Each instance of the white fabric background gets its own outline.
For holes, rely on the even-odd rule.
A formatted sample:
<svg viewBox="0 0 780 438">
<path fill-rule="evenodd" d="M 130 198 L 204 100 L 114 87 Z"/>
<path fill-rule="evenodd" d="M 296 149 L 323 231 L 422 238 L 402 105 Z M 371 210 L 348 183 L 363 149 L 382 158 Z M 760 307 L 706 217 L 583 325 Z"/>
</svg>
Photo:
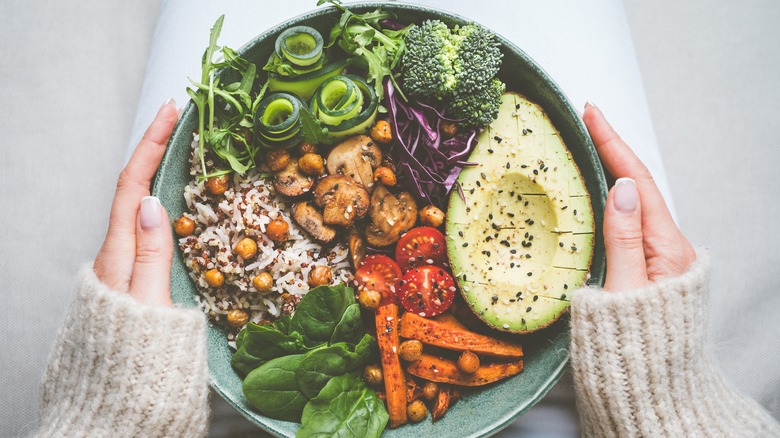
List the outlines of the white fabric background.
<svg viewBox="0 0 780 438">
<path fill-rule="evenodd" d="M 523 2 L 516 10 L 502 9 L 501 17 L 535 17 L 536 33 L 523 35 L 520 22 L 494 23 L 495 9 L 486 7 L 487 2 L 451 3 L 443 8 L 459 11 L 509 37 L 543 65 L 578 106 L 587 98 L 600 105 L 629 142 L 639 149 L 656 142 L 640 90 L 644 86 L 682 228 L 693 242 L 710 246 L 715 268 L 710 310 L 711 344 L 725 374 L 780 418 L 779 327 L 780 237 L 774 230 L 779 213 L 780 184 L 775 181 L 780 154 L 775 132 L 780 118 L 780 90 L 775 84 L 780 68 L 780 41 L 776 25 L 780 18 L 780 4 L 769 0 L 722 4 L 717 10 L 704 0 L 681 3 L 665 0 L 651 3 L 628 1 L 625 20 L 619 2 L 593 2 L 588 8 L 556 2 Z M 91 0 L 77 0 L 61 4 L 42 1 L 11 0 L 0 3 L 0 25 L 7 35 L 0 42 L 0 175 L 5 183 L 0 205 L 0 289 L 7 305 L 0 350 L 0 436 L 15 436 L 31 429 L 35 419 L 38 382 L 57 329 L 72 296 L 72 282 L 78 265 L 93 257 L 103 238 L 115 178 L 123 163 L 128 139 L 149 121 L 150 115 L 171 93 L 157 94 L 147 85 L 137 106 L 145 72 L 175 53 L 148 60 L 155 25 L 177 1 L 108 3 Z M 515 432 L 536 436 L 565 436 L 573 434 L 568 385 L 564 380 L 545 401 L 521 419 Z M 192 75 L 214 18 L 238 3 L 210 3 L 213 13 L 199 21 L 184 9 L 168 37 L 185 36 L 197 50 L 194 58 L 182 56 L 182 71 Z M 253 430 L 222 404 L 215 402 L 213 436 L 238 436 Z M 253 16 L 245 12 L 226 18 L 224 41 L 237 47 L 261 28 L 243 34 L 233 25 Z M 182 94 L 182 76 L 153 78 Z M 554 419 L 546 415 L 551 404 L 565 407 Z M 631 68 L 635 50 L 642 75 Z M 659 170 L 659 157 L 643 156 Z M 592 14 L 610 7 L 615 15 Z M 154 46 L 160 45 L 161 29 L 158 25 Z M 565 17 L 581 17 L 562 27 Z M 616 55 L 599 59 L 594 52 Z M 302 5 L 300 11 L 313 8 L 313 2 Z M 570 85 L 578 81 L 589 86 L 580 88 Z M 615 78 L 604 86 L 602 77 Z M 563 52 L 568 62 L 560 66 Z"/>
</svg>

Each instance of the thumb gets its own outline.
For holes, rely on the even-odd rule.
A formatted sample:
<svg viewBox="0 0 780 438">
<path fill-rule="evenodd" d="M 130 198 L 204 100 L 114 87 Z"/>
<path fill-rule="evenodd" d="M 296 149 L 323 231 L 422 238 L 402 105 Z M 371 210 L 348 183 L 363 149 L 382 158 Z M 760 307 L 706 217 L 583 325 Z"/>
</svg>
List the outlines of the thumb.
<svg viewBox="0 0 780 438">
<path fill-rule="evenodd" d="M 137 231 L 135 260 L 131 277 L 129 293 L 140 302 L 151 305 L 168 307 L 172 305 L 170 294 L 170 273 L 172 260 L 173 246 L 171 230 L 168 224 L 168 215 L 157 197 L 147 196 L 142 199 L 137 221 Z"/>
<path fill-rule="evenodd" d="M 643 241 L 640 200 L 635 181 L 630 178 L 619 178 L 609 193 L 607 202 L 604 220 L 604 237 L 607 261 L 607 270 L 605 284 L 605 290 L 626 290 L 641 287 L 648 283 Z"/>
</svg>

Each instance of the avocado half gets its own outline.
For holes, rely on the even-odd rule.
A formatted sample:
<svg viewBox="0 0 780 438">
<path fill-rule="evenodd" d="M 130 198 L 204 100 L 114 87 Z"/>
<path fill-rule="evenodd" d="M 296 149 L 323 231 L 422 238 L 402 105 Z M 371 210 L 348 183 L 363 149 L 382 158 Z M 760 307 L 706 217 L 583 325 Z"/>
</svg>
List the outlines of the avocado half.
<svg viewBox="0 0 780 438">
<path fill-rule="evenodd" d="M 467 161 L 478 164 L 465 168 L 458 177 L 465 203 L 458 190 L 453 190 L 449 200 L 446 225 L 446 235 L 448 255 L 455 279 L 464 298 L 476 315 L 490 326 L 502 331 L 516 333 L 528 333 L 549 326 L 568 309 L 570 294 L 587 280 L 593 253 L 595 224 L 590 198 L 579 170 L 557 131 L 541 107 L 517 93 L 504 93 L 497 119 L 478 136 L 478 143 Z"/>
</svg>

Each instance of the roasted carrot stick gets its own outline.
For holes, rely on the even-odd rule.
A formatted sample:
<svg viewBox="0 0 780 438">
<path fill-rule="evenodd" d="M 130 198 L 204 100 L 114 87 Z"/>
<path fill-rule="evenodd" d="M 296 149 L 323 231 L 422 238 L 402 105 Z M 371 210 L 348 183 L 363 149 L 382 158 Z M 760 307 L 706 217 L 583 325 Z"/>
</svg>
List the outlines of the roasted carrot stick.
<svg viewBox="0 0 780 438">
<path fill-rule="evenodd" d="M 381 358 L 389 420 L 389 427 L 394 428 L 407 423 L 407 387 L 405 381 L 405 375 L 398 356 L 399 340 L 398 326 L 399 312 L 398 306 L 394 304 L 386 304 L 379 307 L 376 311 L 375 319 L 378 344 Z"/>
</svg>

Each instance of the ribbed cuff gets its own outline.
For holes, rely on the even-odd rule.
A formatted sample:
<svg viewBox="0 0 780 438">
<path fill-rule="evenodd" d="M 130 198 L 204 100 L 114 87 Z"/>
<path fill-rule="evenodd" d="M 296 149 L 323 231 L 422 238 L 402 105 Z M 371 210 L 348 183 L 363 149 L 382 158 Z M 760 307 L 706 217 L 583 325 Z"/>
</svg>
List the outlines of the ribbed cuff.
<svg viewBox="0 0 780 438">
<path fill-rule="evenodd" d="M 77 297 L 69 311 L 51 355 L 41 390 L 41 428 L 38 436 L 95 436 L 130 437 L 201 436 L 205 434 L 208 422 L 208 372 L 206 356 L 206 331 L 205 316 L 197 309 L 161 308 L 141 304 L 128 295 L 115 292 L 98 280 L 90 265 L 82 269 L 79 276 Z"/>
<path fill-rule="evenodd" d="M 780 435 L 777 424 L 758 404 L 731 388 L 714 368 L 703 350 L 704 319 L 703 314 L 703 301 L 709 277 L 709 258 L 700 251 L 697 259 L 682 276 L 662 280 L 638 290 L 609 292 L 599 289 L 583 288 L 572 294 L 571 319 L 571 363 L 584 435 L 603 437 L 667 436 L 671 437 L 716 436 L 740 436 L 763 437 Z"/>
</svg>

